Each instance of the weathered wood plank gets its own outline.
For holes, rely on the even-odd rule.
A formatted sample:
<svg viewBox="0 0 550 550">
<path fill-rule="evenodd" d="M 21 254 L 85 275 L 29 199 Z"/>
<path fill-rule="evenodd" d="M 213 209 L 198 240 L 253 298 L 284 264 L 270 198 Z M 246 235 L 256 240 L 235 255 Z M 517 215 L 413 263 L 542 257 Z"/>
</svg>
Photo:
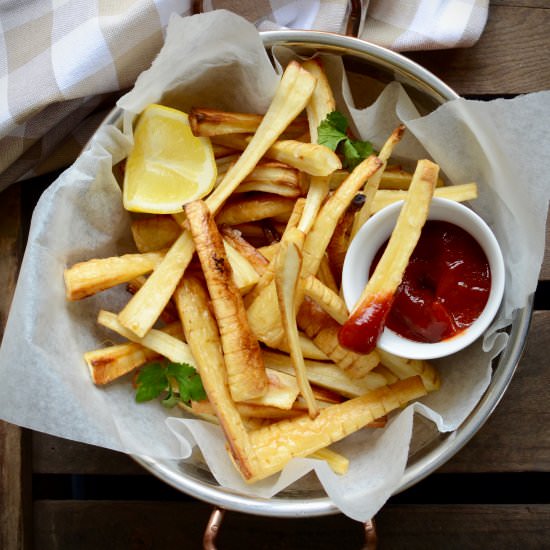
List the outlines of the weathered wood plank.
<svg viewBox="0 0 550 550">
<path fill-rule="evenodd" d="M 110 475 L 131 475 L 145 473 L 142 467 L 125 454 L 102 448 L 60 438 L 43 433 L 33 432 L 32 437 L 32 468 L 34 473 L 45 474 L 87 474 Z"/>
<path fill-rule="evenodd" d="M 548 351 L 550 347 L 550 311 L 537 311 L 534 315 L 524 355 L 507 391 L 491 417 L 478 433 L 461 451 L 438 471 L 443 472 L 493 472 L 550 471 L 550 410 L 548 406 L 548 387 L 550 387 L 550 370 L 548 366 Z"/>
<path fill-rule="evenodd" d="M 454 49 L 411 53 L 407 55 L 430 70 L 462 95 L 515 94 L 537 91 L 550 88 L 550 59 L 547 53 L 550 49 L 550 9 L 519 6 L 515 2 L 514 5 L 492 5 L 486 27 L 479 41 L 471 48 Z"/>
<path fill-rule="evenodd" d="M 19 550 L 29 546 L 25 526 L 27 519 L 26 514 L 27 508 L 24 500 L 27 495 L 28 469 L 25 460 L 24 444 L 25 434 L 19 427 L 0 421 L 0 548 L 7 550 Z M 21 245 L 20 186 L 16 184 L 0 194 L 0 290 L 0 340 L 3 333 L 14 290 L 21 257 Z"/>
<path fill-rule="evenodd" d="M 34 508 L 36 547 L 45 550 L 80 549 L 161 548 L 176 544 L 184 544 L 186 548 L 199 548 L 210 511 L 207 505 L 200 503 L 162 502 L 37 501 Z M 482 505 L 404 506 L 386 506 L 376 517 L 379 549 L 472 548 L 496 549 L 507 548 L 544 548 L 550 536 L 550 505 Z M 217 541 L 218 547 L 226 550 L 247 548 L 264 549 L 353 549 L 362 548 L 363 534 L 362 525 L 342 515 L 308 519 L 275 519 L 228 512 L 225 517 Z"/>
<path fill-rule="evenodd" d="M 212 509 L 209 505 L 199 502 L 137 502 L 121 501 L 117 502 L 95 501 L 78 502 L 62 501 L 37 501 L 34 508 L 36 547 L 42 550 L 59 550 L 76 548 L 84 550 L 101 548 L 105 550 L 128 548 L 166 548 L 177 544 L 187 548 L 201 548 L 202 536 Z M 311 548 L 333 550 L 337 540 L 340 548 L 360 548 L 363 536 L 362 525 L 342 515 L 310 519 L 273 519 L 227 512 L 217 542 L 220 549 L 247 548 L 259 549 L 268 548 L 286 549 Z"/>
<path fill-rule="evenodd" d="M 529 505 L 449 505 L 427 506 L 400 506 L 384 508 L 376 518 L 376 523 L 378 534 L 379 550 L 390 549 L 424 550 L 428 548 L 452 550 L 482 548 L 486 550 L 500 550 L 506 548 L 538 549 L 547 548 L 550 537 L 550 505 Z"/>
</svg>

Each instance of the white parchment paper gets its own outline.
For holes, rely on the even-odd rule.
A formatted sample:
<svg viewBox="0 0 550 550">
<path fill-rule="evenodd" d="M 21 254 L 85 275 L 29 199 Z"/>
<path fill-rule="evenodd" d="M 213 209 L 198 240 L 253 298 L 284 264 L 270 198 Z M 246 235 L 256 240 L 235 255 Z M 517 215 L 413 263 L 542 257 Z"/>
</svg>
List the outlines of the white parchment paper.
<svg viewBox="0 0 550 550">
<path fill-rule="evenodd" d="M 102 389 L 93 386 L 81 354 L 117 339 L 95 323 L 100 308 L 118 312 L 129 297 L 119 287 L 74 304 L 65 301 L 63 269 L 74 262 L 133 251 L 129 227 L 129 215 L 123 210 L 120 191 L 111 169 L 131 149 L 131 121 L 149 102 L 160 102 L 186 110 L 195 105 L 253 112 L 265 111 L 279 79 L 253 26 L 229 12 L 214 12 L 185 19 L 174 16 L 169 25 L 165 46 L 149 70 L 139 76 L 134 89 L 118 102 L 125 111 L 124 130 L 104 125 L 77 161 L 44 193 L 34 213 L 29 239 L 0 353 L 0 419 L 59 436 L 126 452 L 161 458 L 187 458 L 197 443 L 214 475 L 221 485 L 252 495 L 270 497 L 314 468 L 328 495 L 343 512 L 359 521 L 372 517 L 400 483 L 407 460 L 415 411 L 432 420 L 440 431 L 453 431 L 467 417 L 491 381 L 490 359 L 506 346 L 506 334 L 496 334 L 441 362 L 442 389 L 393 416 L 385 430 L 362 430 L 335 446 L 352 460 L 349 473 L 337 477 L 325 464 L 309 459 L 293 460 L 281 474 L 251 486 L 245 485 L 227 457 L 219 428 L 199 421 L 172 416 L 157 403 L 137 404 L 127 378 Z M 514 310 L 524 306 L 535 288 L 544 250 L 545 221 L 550 193 L 548 134 L 550 123 L 550 91 L 494 102 L 452 101 L 422 119 L 399 83 L 390 84 L 371 107 L 361 110 L 355 109 L 339 58 L 325 58 L 332 85 L 362 135 L 379 147 L 399 122 L 405 122 L 410 131 L 397 152 L 402 158 L 414 160 L 428 154 L 438 162 L 452 183 L 478 182 L 481 197 L 472 205 L 490 223 L 503 249 L 508 273 L 503 309 L 490 332 L 509 323 Z M 288 51 L 278 52 L 281 63 L 288 57 Z"/>
</svg>

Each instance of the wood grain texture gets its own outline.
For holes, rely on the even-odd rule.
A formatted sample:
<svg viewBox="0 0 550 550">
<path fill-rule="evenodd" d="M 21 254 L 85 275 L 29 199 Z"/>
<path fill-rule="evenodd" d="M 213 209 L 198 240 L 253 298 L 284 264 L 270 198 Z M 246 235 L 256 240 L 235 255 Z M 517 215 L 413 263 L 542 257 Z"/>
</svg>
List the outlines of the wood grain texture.
<svg viewBox="0 0 550 550">
<path fill-rule="evenodd" d="M 548 366 L 548 351 L 550 347 L 550 311 L 539 311 L 534 314 L 525 352 L 507 391 L 491 417 L 471 441 L 439 471 L 468 473 L 479 472 L 514 472 L 529 471 L 550 472 L 550 409 L 548 405 L 548 389 L 550 385 L 550 370 Z"/>
<path fill-rule="evenodd" d="M 211 510 L 211 506 L 198 502 L 191 503 L 171 502 L 140 502 L 122 501 L 116 502 L 94 501 L 81 502 L 61 501 L 37 501 L 34 507 L 35 545 L 42 550 L 90 550 L 149 549 L 179 547 L 191 549 L 202 548 L 202 538 Z M 227 512 L 217 541 L 219 549 L 300 549 L 333 550 L 337 540 L 340 548 L 360 548 L 363 536 L 362 525 L 342 515 L 332 516 L 320 519 L 274 519 Z"/>
<path fill-rule="evenodd" d="M 36 547 L 42 550 L 90 549 L 114 550 L 130 548 L 166 548 L 176 544 L 189 548 L 201 548 L 202 536 L 211 509 L 203 503 L 157 502 L 103 502 L 37 501 L 34 508 Z M 508 548 L 537 549 L 544 548 L 550 536 L 550 505 L 445 505 L 441 506 L 387 506 L 376 517 L 379 549 L 408 550 L 433 548 L 458 549 L 482 548 L 486 550 Z M 333 550 L 360 549 L 364 540 L 362 524 L 341 515 L 308 519 L 279 519 L 227 513 L 217 539 L 218 547 L 225 550 L 249 548 L 269 550 L 281 549 L 288 550 L 310 548 Z"/>
<path fill-rule="evenodd" d="M 25 434 L 19 427 L 0 421 L 0 547 L 4 550 L 19 550 L 28 547 L 25 528 L 27 507 L 25 502 L 29 472 L 25 460 Z M 15 185 L 0 194 L 0 338 L 3 333 L 14 290 L 21 257 L 21 248 L 20 185 Z"/>
<path fill-rule="evenodd" d="M 43 474 L 82 474 L 105 475 L 132 475 L 145 473 L 145 470 L 125 454 L 107 449 L 64 439 L 38 432 L 32 432 L 32 468 L 34 473 Z"/>
<path fill-rule="evenodd" d="M 486 27 L 478 43 L 470 48 L 411 53 L 406 55 L 434 73 L 461 95 L 516 94 L 538 91 L 550 88 L 550 31 L 550 9 L 522 6 L 516 3 L 492 5 Z"/>
<path fill-rule="evenodd" d="M 376 518 L 376 522 L 378 534 L 379 550 L 415 550 L 436 549 L 455 550 L 471 549 L 496 550 L 521 548 L 522 550 L 547 548 L 550 537 L 550 505 L 466 505 L 406 506 L 386 507 Z"/>
</svg>

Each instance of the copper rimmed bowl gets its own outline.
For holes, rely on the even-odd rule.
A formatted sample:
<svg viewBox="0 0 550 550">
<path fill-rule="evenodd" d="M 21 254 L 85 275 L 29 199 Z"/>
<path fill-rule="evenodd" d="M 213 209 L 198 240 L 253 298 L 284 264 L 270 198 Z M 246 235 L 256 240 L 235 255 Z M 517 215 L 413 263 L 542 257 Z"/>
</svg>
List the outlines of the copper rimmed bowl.
<svg viewBox="0 0 550 550">
<path fill-rule="evenodd" d="M 340 35 L 309 31 L 276 31 L 260 33 L 268 53 L 275 46 L 285 46 L 305 56 L 318 52 L 341 55 L 350 80 L 356 89 L 364 85 L 365 89 L 377 93 L 389 82 L 396 80 L 403 85 L 421 114 L 427 114 L 442 104 L 459 96 L 431 73 L 401 55 L 358 39 Z M 311 474 L 270 499 L 249 497 L 219 486 L 198 454 L 184 461 L 154 459 L 142 456 L 134 456 L 135 460 L 157 477 L 185 493 L 224 509 L 259 515 L 279 517 L 319 516 L 333 514 L 339 511 L 326 494 L 321 486 Z M 532 300 L 526 307 L 518 311 L 509 329 L 510 335 L 507 347 L 495 361 L 491 383 L 480 401 L 467 419 L 456 431 L 449 434 L 440 434 L 434 427 L 432 436 L 426 439 L 425 432 L 421 441 L 415 441 L 414 434 L 407 466 L 397 492 L 404 490 L 424 478 L 443 464 L 465 445 L 486 421 L 507 388 L 522 353 L 532 313 Z M 114 123 L 121 115 L 116 110 L 108 123 Z"/>
</svg>

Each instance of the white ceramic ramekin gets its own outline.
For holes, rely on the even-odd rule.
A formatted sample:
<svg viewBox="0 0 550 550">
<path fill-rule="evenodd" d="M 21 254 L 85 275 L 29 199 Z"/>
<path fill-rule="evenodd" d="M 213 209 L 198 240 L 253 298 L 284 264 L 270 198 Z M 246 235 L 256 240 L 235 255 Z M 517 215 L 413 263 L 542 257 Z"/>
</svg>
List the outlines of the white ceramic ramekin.
<svg viewBox="0 0 550 550">
<path fill-rule="evenodd" d="M 496 315 L 501 302 L 504 290 L 505 273 L 503 257 L 497 240 L 489 227 L 482 218 L 469 208 L 460 203 L 445 199 L 433 198 L 431 204 L 428 219 L 446 221 L 454 224 L 468 232 L 480 245 L 488 259 L 491 273 L 491 286 L 488 301 L 479 317 L 467 328 L 455 336 L 437 343 L 427 343 L 410 340 L 385 327 L 377 343 L 377 347 L 396 355 L 413 359 L 431 359 L 450 355 L 466 347 L 482 335 Z M 342 285 L 345 302 L 351 312 L 354 308 L 367 282 L 371 264 L 378 250 L 388 239 L 394 227 L 403 202 L 401 201 L 381 210 L 371 217 L 357 233 L 347 252 L 343 268 Z"/>
</svg>

